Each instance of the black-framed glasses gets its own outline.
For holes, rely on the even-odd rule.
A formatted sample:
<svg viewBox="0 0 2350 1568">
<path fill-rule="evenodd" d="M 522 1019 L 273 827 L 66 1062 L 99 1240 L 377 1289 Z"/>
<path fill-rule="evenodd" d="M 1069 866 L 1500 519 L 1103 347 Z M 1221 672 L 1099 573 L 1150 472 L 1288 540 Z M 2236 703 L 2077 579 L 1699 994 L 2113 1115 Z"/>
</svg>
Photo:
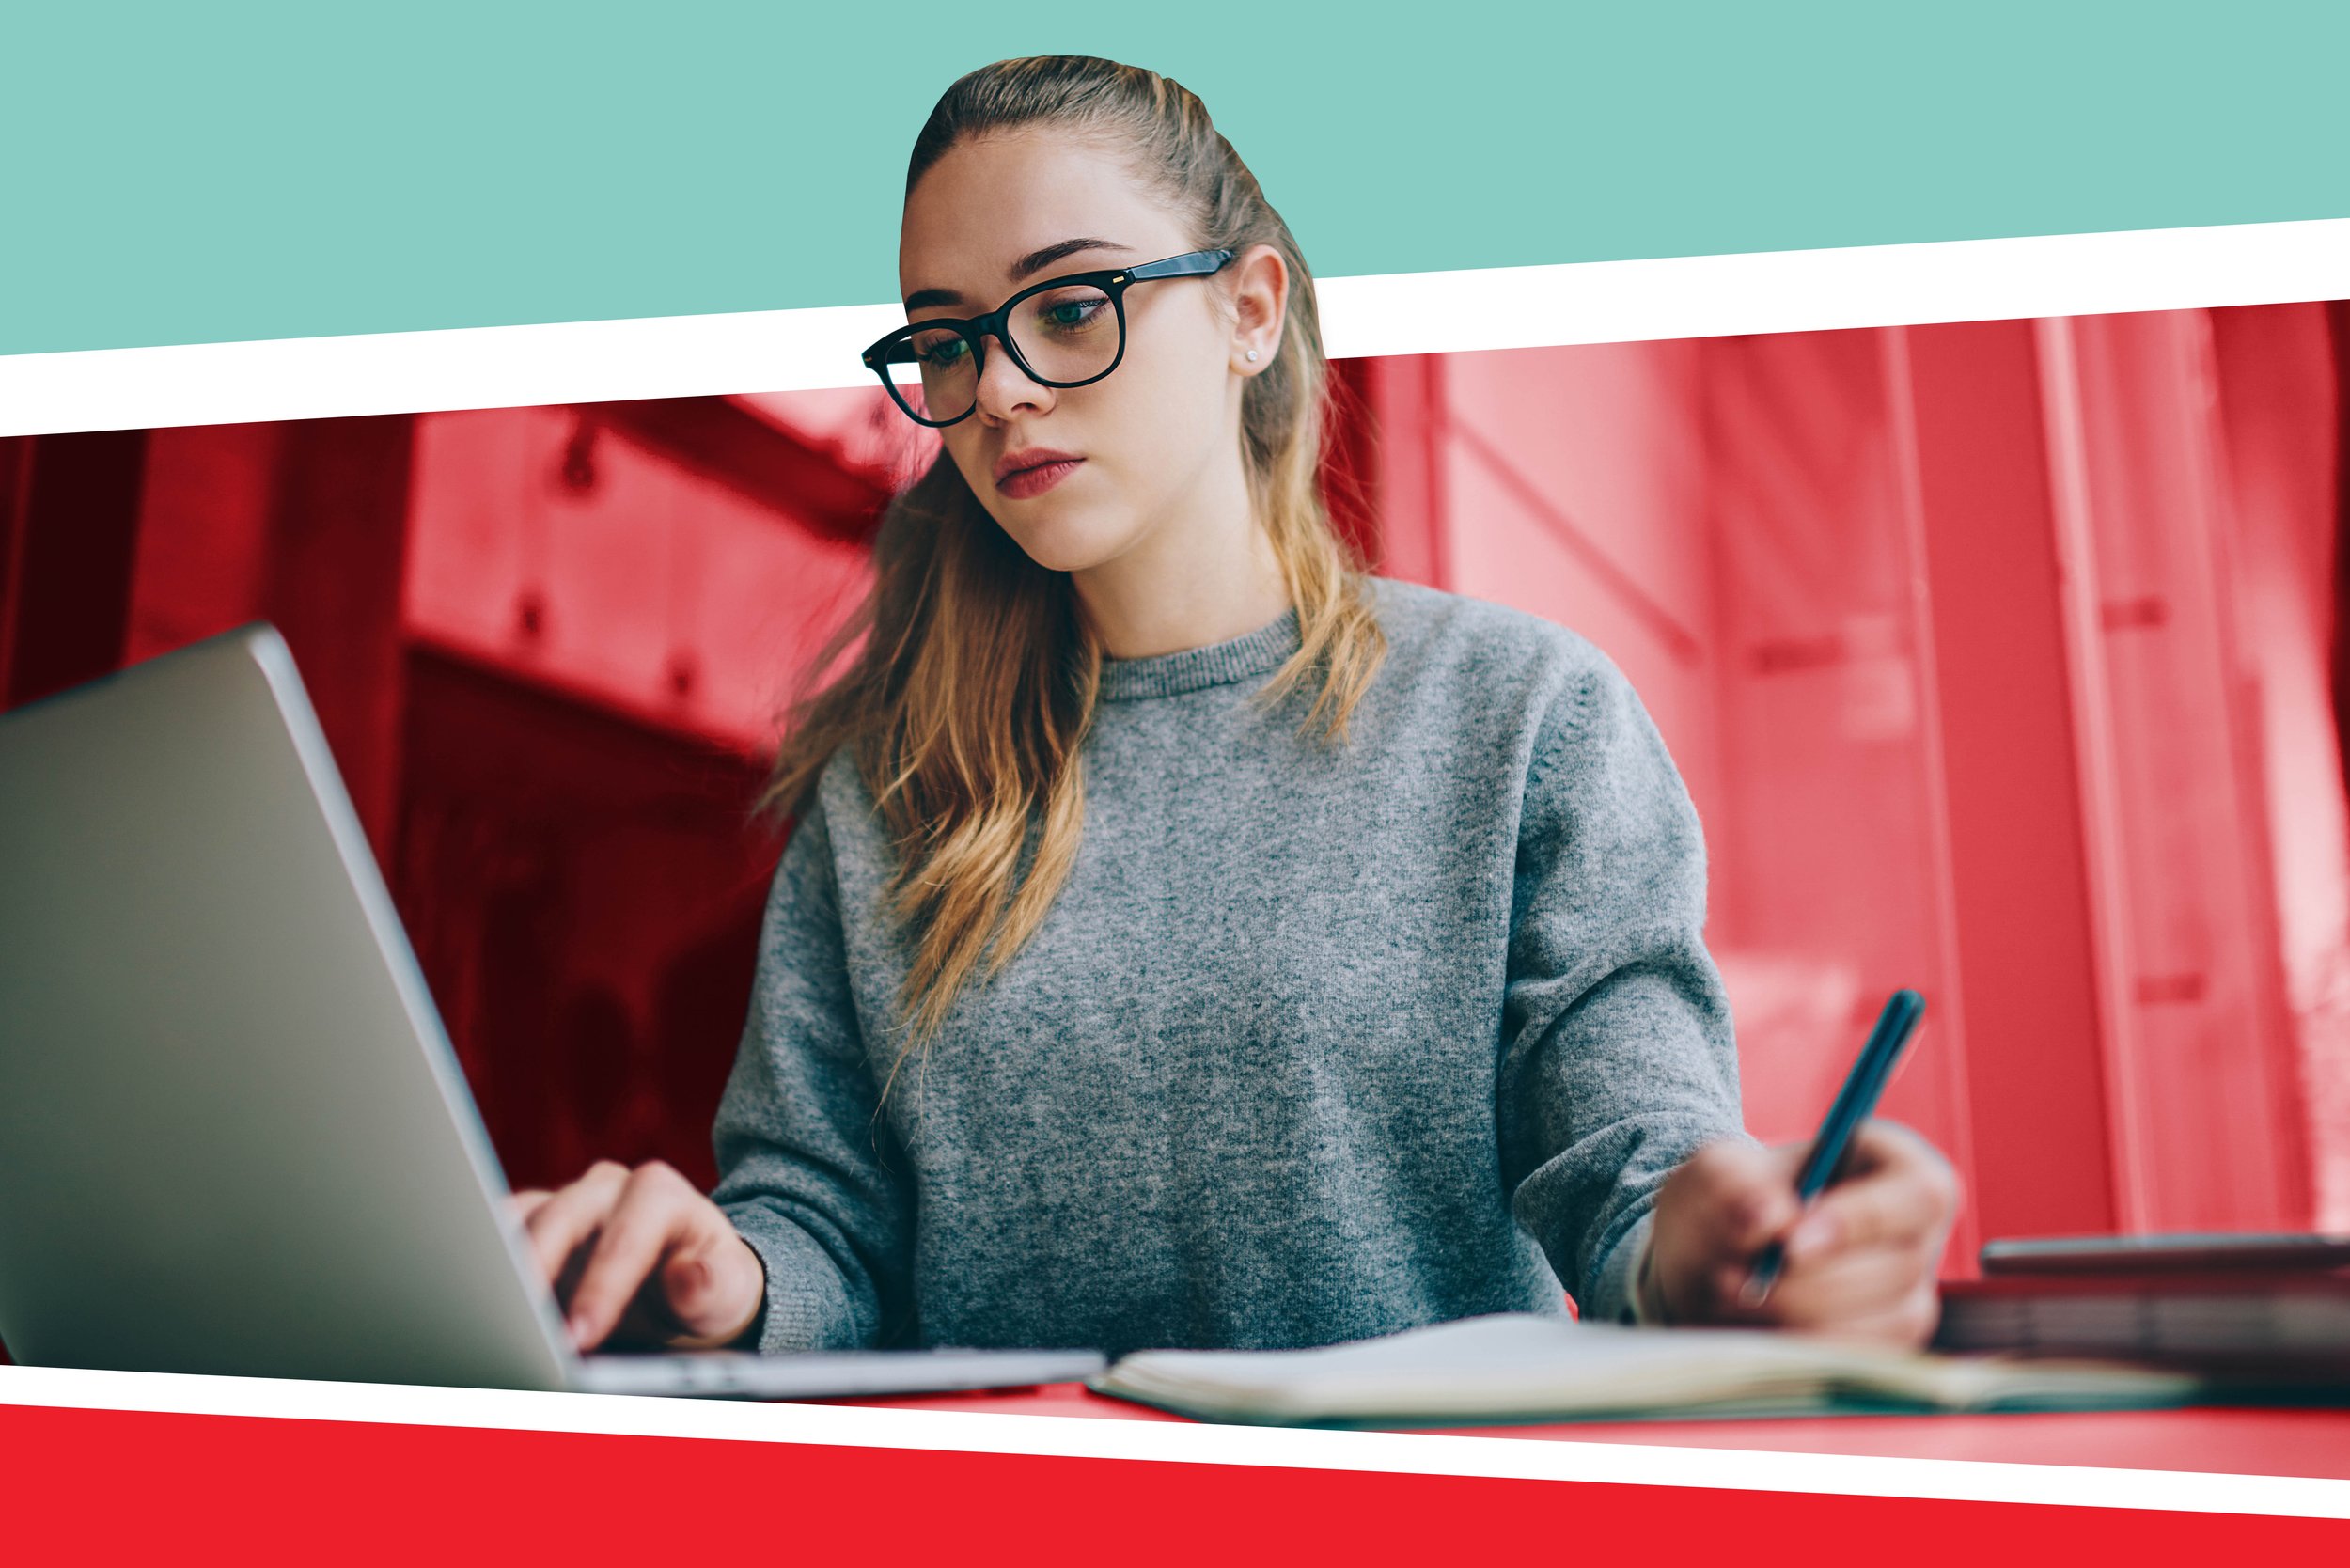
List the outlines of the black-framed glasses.
<svg viewBox="0 0 2350 1568">
<path fill-rule="evenodd" d="M 1024 288 L 994 311 L 975 319 L 928 319 L 891 332 L 864 352 L 863 362 L 877 374 L 903 413 L 922 425 L 937 428 L 958 423 L 974 410 L 984 362 L 983 339 L 994 336 L 1028 380 L 1055 388 L 1077 387 L 1105 378 L 1121 363 L 1126 341 L 1125 290 L 1136 282 L 1216 274 L 1234 258 L 1234 251 L 1211 248 L 1138 265 L 1062 275 Z M 901 384 L 893 373 L 893 366 L 916 366 L 915 381 Z M 919 387 L 919 400 L 909 395 L 909 385 Z"/>
</svg>

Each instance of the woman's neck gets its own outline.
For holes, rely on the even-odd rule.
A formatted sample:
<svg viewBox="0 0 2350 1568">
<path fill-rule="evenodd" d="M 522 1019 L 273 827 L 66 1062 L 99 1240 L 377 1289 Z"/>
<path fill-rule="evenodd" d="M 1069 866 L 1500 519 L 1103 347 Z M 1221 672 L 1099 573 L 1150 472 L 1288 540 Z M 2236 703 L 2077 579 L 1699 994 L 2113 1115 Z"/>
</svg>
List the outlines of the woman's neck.
<svg viewBox="0 0 2350 1568">
<path fill-rule="evenodd" d="M 1160 525 L 1119 557 L 1073 573 L 1074 588 L 1107 657 L 1150 657 L 1214 644 L 1252 632 L 1277 619 L 1291 604 L 1290 588 L 1265 530 L 1257 522 L 1243 483 L 1239 494 Z"/>
</svg>

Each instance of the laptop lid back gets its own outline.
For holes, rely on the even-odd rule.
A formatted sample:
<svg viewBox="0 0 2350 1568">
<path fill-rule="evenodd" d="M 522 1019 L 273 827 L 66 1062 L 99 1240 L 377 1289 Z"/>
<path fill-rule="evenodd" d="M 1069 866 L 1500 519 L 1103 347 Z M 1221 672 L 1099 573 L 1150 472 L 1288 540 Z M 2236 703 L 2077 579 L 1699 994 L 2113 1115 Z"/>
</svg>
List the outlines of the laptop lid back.
<svg viewBox="0 0 2350 1568">
<path fill-rule="evenodd" d="M 30 1365 L 558 1388 L 572 1361 L 550 1298 L 501 1203 L 505 1182 L 283 639 L 258 625 L 222 635 L 0 718 L 0 1341 Z"/>
</svg>

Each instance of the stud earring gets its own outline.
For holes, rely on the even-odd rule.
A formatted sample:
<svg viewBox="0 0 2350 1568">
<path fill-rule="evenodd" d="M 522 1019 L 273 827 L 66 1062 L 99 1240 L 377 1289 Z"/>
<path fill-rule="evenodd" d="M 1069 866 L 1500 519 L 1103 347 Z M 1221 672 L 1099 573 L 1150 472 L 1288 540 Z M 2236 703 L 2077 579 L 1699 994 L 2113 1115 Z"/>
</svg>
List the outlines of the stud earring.
<svg viewBox="0 0 2350 1568">
<path fill-rule="evenodd" d="M 1249 361 L 1253 362 L 1259 359 L 1260 355 L 1258 350 L 1252 349 L 1246 352 L 1246 357 Z"/>
</svg>

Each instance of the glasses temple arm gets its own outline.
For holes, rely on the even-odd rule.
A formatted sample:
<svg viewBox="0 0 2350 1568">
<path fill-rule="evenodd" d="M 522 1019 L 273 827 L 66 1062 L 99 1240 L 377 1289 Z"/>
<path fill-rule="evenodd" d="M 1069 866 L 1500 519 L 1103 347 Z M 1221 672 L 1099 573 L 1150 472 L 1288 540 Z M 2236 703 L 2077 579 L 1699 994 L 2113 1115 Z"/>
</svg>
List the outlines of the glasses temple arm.
<svg viewBox="0 0 2350 1568">
<path fill-rule="evenodd" d="M 1232 259 L 1234 253 L 1225 248 L 1189 253 L 1127 269 L 1128 275 L 1138 282 L 1162 278 L 1210 274 L 1219 270 Z"/>
</svg>

